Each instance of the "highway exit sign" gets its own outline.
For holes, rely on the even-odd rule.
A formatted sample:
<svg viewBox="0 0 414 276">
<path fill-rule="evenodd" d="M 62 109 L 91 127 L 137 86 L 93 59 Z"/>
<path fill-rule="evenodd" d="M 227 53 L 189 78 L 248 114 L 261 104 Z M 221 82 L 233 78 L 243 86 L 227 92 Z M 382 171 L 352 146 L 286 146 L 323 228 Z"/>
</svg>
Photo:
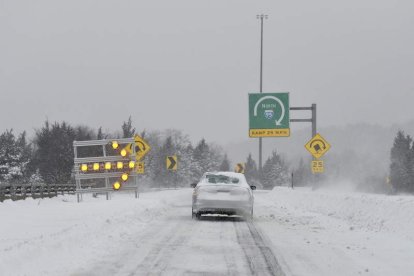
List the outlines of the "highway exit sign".
<svg viewBox="0 0 414 276">
<path fill-rule="evenodd" d="M 249 136 L 254 138 L 255 137 L 286 137 L 290 136 L 289 95 L 288 91 L 281 93 L 253 93 L 249 94 Z"/>
</svg>

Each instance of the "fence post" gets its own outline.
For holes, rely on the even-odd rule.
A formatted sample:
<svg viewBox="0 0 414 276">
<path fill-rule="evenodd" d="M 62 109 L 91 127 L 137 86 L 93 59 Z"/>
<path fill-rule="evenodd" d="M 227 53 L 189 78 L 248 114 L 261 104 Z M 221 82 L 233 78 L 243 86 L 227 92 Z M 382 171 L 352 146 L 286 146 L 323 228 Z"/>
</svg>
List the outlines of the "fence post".
<svg viewBox="0 0 414 276">
<path fill-rule="evenodd" d="M 15 195 L 16 197 L 16 190 L 14 185 L 12 183 L 10 186 L 10 190 L 11 198 L 12 200 L 16 200 Z"/>
<path fill-rule="evenodd" d="M 4 192 L 3 185 L 0 184 L 0 202 L 3 202 L 4 198 Z"/>
</svg>

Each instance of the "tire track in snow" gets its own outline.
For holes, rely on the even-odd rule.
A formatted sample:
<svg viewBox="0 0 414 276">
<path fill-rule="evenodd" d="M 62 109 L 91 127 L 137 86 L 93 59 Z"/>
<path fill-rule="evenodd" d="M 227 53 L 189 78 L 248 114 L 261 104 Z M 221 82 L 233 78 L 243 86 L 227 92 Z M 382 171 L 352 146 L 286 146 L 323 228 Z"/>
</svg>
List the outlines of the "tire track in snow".
<svg viewBox="0 0 414 276">
<path fill-rule="evenodd" d="M 138 275 L 161 275 L 165 273 L 169 266 L 170 261 L 176 251 L 181 247 L 185 247 L 190 236 L 183 234 L 185 233 L 184 228 L 188 226 L 184 223 L 177 222 L 173 224 L 169 224 L 168 230 L 166 235 L 162 236 L 162 239 L 158 242 L 154 246 L 140 263 L 128 274 L 129 276 Z M 158 233 L 154 233 L 155 236 Z"/>
<path fill-rule="evenodd" d="M 91 267 L 84 269 L 80 272 L 74 273 L 74 275 L 126 275 L 130 274 L 132 270 L 131 268 L 136 266 L 136 262 L 140 260 L 140 258 L 136 259 L 136 252 L 149 252 L 147 255 L 156 248 L 161 248 L 163 241 L 171 237 L 172 233 L 170 228 L 166 228 L 164 223 L 158 221 L 153 223 L 149 229 L 144 229 L 144 231 L 139 234 L 138 239 L 132 236 L 127 240 L 121 243 L 113 245 L 108 247 L 108 251 L 105 256 L 100 256 L 100 260 L 94 263 Z M 117 251 L 117 247 L 122 247 L 122 251 Z M 161 239 L 153 239 L 159 235 Z M 150 245 L 147 244 L 148 241 L 152 241 Z M 175 223 L 172 227 L 177 225 Z"/>
<path fill-rule="evenodd" d="M 249 221 L 244 222 L 246 223 L 238 223 L 234 222 L 235 231 L 237 236 L 238 241 L 243 251 L 251 273 L 253 275 L 269 275 L 286 276 L 282 269 L 277 259 L 270 248 L 263 239 L 263 236 L 253 223 L 254 222 Z"/>
<path fill-rule="evenodd" d="M 227 275 L 234 276 L 232 275 L 237 276 L 241 274 L 238 270 L 236 261 L 233 252 L 228 246 L 228 241 L 229 239 L 226 234 L 231 233 L 232 227 L 228 222 L 221 222 L 221 229 L 219 239 L 220 237 L 220 242 L 223 246 L 221 247 L 224 258 L 227 268 Z"/>
<path fill-rule="evenodd" d="M 77 275 L 211 275 L 285 275 L 264 237 L 252 222 L 229 217 L 203 217 L 200 222 L 192 220 L 189 216 L 191 205 L 171 204 L 171 208 L 160 214 L 156 220 L 152 220 L 143 225 L 139 224 L 135 231 L 128 231 L 128 236 L 123 240 L 116 239 L 118 243 L 109 246 L 107 253 L 99 256 L 99 260 L 94 261 L 89 268 L 83 269 Z"/>
</svg>

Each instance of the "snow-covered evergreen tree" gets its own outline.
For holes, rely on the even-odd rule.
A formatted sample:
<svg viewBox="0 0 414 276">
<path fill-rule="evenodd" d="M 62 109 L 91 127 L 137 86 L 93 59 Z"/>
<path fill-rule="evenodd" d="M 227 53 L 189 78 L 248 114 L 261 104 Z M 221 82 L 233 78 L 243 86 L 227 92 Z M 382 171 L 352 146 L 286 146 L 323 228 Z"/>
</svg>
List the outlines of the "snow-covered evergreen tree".
<svg viewBox="0 0 414 276">
<path fill-rule="evenodd" d="M 262 183 L 264 188 L 270 189 L 275 186 L 279 186 L 285 184 L 288 180 L 288 173 L 287 168 L 284 162 L 279 154 L 275 151 L 273 151 L 271 156 L 267 159 L 263 167 L 262 172 Z"/>
<path fill-rule="evenodd" d="M 304 186 L 310 184 L 310 183 L 312 176 L 310 165 L 306 166 L 304 160 L 301 158 L 297 167 L 294 169 L 293 174 L 293 181 L 295 186 Z"/>
<path fill-rule="evenodd" d="M 253 159 L 251 153 L 249 153 L 245 165 L 245 174 L 246 180 L 250 183 L 256 182 L 259 181 L 259 175 L 256 163 Z"/>
<path fill-rule="evenodd" d="M 183 134 L 182 131 L 174 130 L 167 130 L 168 135 L 172 138 L 173 147 L 174 151 L 172 155 L 176 155 L 178 159 L 178 168 L 176 172 L 171 172 L 173 181 L 175 186 L 187 186 L 191 183 L 193 175 L 191 171 L 193 162 L 192 157 L 193 152 L 191 143 L 189 139 L 188 135 Z"/>
<path fill-rule="evenodd" d="M 39 169 L 37 169 L 30 177 L 28 181 L 29 184 L 39 184 L 44 183 L 44 181 L 39 171 Z"/>
<path fill-rule="evenodd" d="M 199 180 L 199 177 L 196 172 L 197 165 L 194 159 L 194 149 L 191 143 L 189 142 L 183 151 L 181 161 L 183 164 L 181 168 L 184 169 L 183 174 L 185 177 L 185 184 L 192 183 L 193 183 Z"/>
<path fill-rule="evenodd" d="M 195 163 L 194 170 L 195 174 L 199 179 L 206 171 L 215 171 L 219 170 L 222 158 L 223 158 L 221 153 L 223 150 L 219 147 L 213 144 L 208 145 L 204 138 L 197 144 L 198 145 L 194 148 L 193 155 L 193 159 Z"/>
<path fill-rule="evenodd" d="M 409 161 L 408 170 L 408 174 L 410 179 L 409 186 L 408 190 L 412 193 L 414 193 L 414 140 L 411 144 L 411 146 L 410 150 L 408 154 L 408 163 Z"/>
<path fill-rule="evenodd" d="M 132 124 L 132 120 L 130 115 L 127 122 L 124 121 L 122 125 L 123 138 L 130 138 L 134 136 L 135 134 L 135 128 L 133 128 Z"/>
<path fill-rule="evenodd" d="M 75 130 L 65 122 L 59 123 L 56 122 L 51 126 L 47 120 L 44 126 L 39 130 L 36 131 L 36 136 L 35 141 L 37 148 L 35 155 L 35 161 L 42 177 L 47 184 L 54 183 L 67 183 L 70 179 L 73 166 L 73 144 L 76 134 Z"/>
<path fill-rule="evenodd" d="M 17 139 L 15 137 L 12 130 L 7 130 L 0 135 L 0 181 L 7 182 L 26 182 L 28 175 L 28 166 L 31 156 L 31 147 L 27 144 L 26 139 L 26 133 L 24 132 L 19 135 Z"/>
<path fill-rule="evenodd" d="M 220 165 L 219 170 L 222 171 L 230 171 L 230 162 L 228 158 L 227 154 L 225 154 L 222 162 Z"/>
<path fill-rule="evenodd" d="M 154 181 L 158 183 L 160 183 L 164 186 L 172 186 L 174 181 L 172 176 L 173 176 L 172 172 L 168 171 L 166 167 L 166 160 L 167 156 L 169 156 L 174 155 L 175 149 L 175 148 L 172 142 L 172 137 L 168 136 L 164 142 L 162 146 L 159 151 L 157 162 L 157 167 L 156 165 L 157 172 L 154 176 Z"/>
<path fill-rule="evenodd" d="M 145 141 L 150 145 L 151 149 L 145 157 L 141 161 L 145 162 L 145 174 L 140 176 L 139 179 L 144 182 L 148 185 L 154 187 L 160 187 L 162 183 L 155 183 L 154 181 L 160 169 L 159 165 L 160 165 L 158 161 L 160 157 L 160 146 L 163 142 L 161 138 L 161 133 L 157 131 L 147 132 L 145 136 Z"/>
<path fill-rule="evenodd" d="M 96 139 L 99 140 L 106 139 L 106 137 L 107 135 L 103 133 L 102 128 L 103 127 L 99 127 L 97 133 Z"/>
<path fill-rule="evenodd" d="M 204 138 L 195 146 L 193 153 L 193 158 L 194 164 L 193 171 L 196 177 L 199 178 L 207 171 L 209 167 L 207 159 L 209 154 L 209 148 Z"/>
<path fill-rule="evenodd" d="M 212 143 L 210 143 L 209 146 L 208 165 L 208 171 L 215 171 L 219 170 L 220 165 L 223 158 L 223 154 L 222 154 L 224 151 L 222 147 L 216 144 Z"/>
<path fill-rule="evenodd" d="M 408 135 L 406 136 L 403 131 L 399 131 L 395 137 L 393 146 L 391 150 L 390 178 L 391 184 L 396 191 L 401 192 L 410 192 L 414 191 L 413 158 L 413 142 L 412 138 Z"/>
<path fill-rule="evenodd" d="M 74 128 L 75 134 L 75 139 L 78 141 L 86 141 L 95 139 L 97 135 L 94 129 L 84 125 L 79 125 Z M 79 147 L 78 150 L 78 157 L 93 157 L 102 156 L 103 152 L 101 146 L 96 146 L 92 147 Z"/>
<path fill-rule="evenodd" d="M 19 159 L 19 166 L 22 173 L 22 177 L 21 181 L 23 182 L 27 182 L 33 170 L 30 166 L 31 158 L 32 160 L 33 151 L 31 146 L 32 145 L 27 142 L 26 136 L 26 132 L 24 130 L 18 137 L 16 141 L 16 146 L 19 153 L 20 158 Z"/>
</svg>

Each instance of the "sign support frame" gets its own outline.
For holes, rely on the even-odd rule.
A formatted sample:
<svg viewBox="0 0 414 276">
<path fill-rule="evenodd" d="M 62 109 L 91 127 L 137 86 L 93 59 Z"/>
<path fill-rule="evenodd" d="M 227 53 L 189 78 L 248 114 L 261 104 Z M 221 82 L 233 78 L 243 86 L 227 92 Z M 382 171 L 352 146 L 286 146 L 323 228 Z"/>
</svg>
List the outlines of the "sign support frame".
<svg viewBox="0 0 414 276">
<path fill-rule="evenodd" d="M 311 131 L 311 138 L 315 136 L 317 133 L 317 106 L 314 102 L 310 107 L 290 107 L 290 110 L 310 110 L 311 112 L 311 118 L 309 119 L 290 119 L 290 122 L 310 122 L 312 126 Z"/>
<path fill-rule="evenodd" d="M 119 177 L 121 173 L 120 172 L 106 173 L 100 173 L 100 175 L 95 174 L 85 175 L 81 175 L 79 171 L 79 165 L 83 163 L 97 162 L 110 161 L 125 161 L 128 159 L 126 157 L 118 156 L 107 156 L 106 145 L 110 143 L 115 140 L 120 144 L 124 144 L 135 143 L 135 138 L 121 138 L 119 139 L 107 139 L 97 140 L 75 141 L 73 142 L 74 156 L 74 171 L 75 175 L 76 187 L 77 201 L 78 203 L 83 200 L 83 193 L 90 192 L 101 192 L 106 194 L 106 199 L 109 200 L 112 189 L 110 186 L 109 179 L 111 177 Z M 102 146 L 102 156 L 98 157 L 94 157 L 78 158 L 78 147 L 87 147 L 90 146 Z M 94 178 L 105 178 L 105 188 L 96 188 L 85 191 L 85 189 L 82 189 L 81 179 L 92 179 Z M 135 197 L 138 198 L 138 194 L 137 175 L 134 171 L 130 175 L 135 178 L 134 181 L 135 186 L 124 187 L 123 190 L 135 190 Z M 128 158 L 132 158 L 136 162 L 136 152 L 135 147 L 132 147 L 132 151 Z"/>
<path fill-rule="evenodd" d="M 298 122 L 305 123 L 311 123 L 311 138 L 314 137 L 317 133 L 317 104 L 313 103 L 311 106 L 299 107 L 289 107 L 289 111 L 293 111 L 298 110 L 298 111 L 303 110 L 307 110 L 311 111 L 311 118 L 309 119 L 294 119 L 290 118 L 290 122 L 293 123 L 300 123 Z M 262 170 L 262 137 L 260 137 L 259 140 L 259 171 L 261 174 Z"/>
</svg>

